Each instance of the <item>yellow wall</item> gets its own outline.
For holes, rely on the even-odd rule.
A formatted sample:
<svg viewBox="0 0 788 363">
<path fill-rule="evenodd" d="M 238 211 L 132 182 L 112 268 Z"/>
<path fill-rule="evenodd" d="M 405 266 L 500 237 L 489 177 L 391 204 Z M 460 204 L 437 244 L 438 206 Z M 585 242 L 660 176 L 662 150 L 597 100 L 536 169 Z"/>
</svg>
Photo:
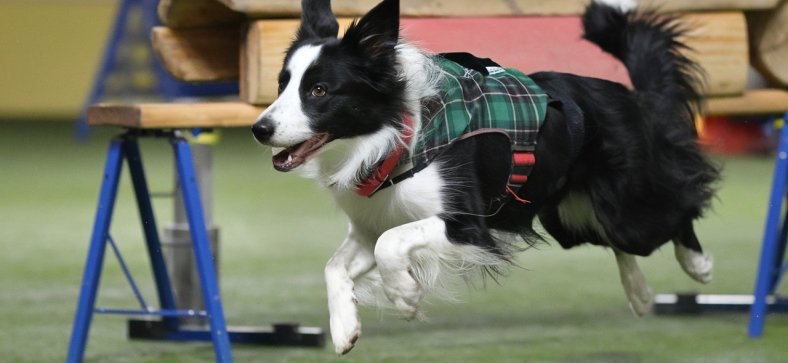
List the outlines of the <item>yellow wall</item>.
<svg viewBox="0 0 788 363">
<path fill-rule="evenodd" d="M 12 0 L 0 2 L 0 118 L 60 118 L 72 120 L 76 118 L 89 89 L 114 18 L 117 1 L 107 0 Z"/>
</svg>

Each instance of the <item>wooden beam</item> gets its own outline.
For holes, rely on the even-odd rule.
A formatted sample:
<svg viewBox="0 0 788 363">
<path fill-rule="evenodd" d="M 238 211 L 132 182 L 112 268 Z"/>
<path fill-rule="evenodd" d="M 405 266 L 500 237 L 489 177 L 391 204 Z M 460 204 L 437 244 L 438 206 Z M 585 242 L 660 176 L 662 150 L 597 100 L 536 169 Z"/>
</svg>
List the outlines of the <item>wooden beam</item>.
<svg viewBox="0 0 788 363">
<path fill-rule="evenodd" d="M 414 41 L 426 50 L 432 52 L 466 51 L 496 60 L 500 64 L 527 72 L 550 70 L 608 79 L 629 85 L 628 74 L 620 63 L 591 43 L 581 40 L 582 26 L 578 17 L 507 17 L 500 18 L 403 18 L 402 25 L 405 38 Z M 745 89 L 748 64 L 746 26 L 743 14 L 738 12 L 694 13 L 686 15 L 686 19 L 695 29 L 685 39 L 688 46 L 696 50 L 688 55 L 697 60 L 708 74 L 708 95 L 725 95 L 741 93 Z M 252 21 L 246 33 L 241 59 L 241 99 L 252 104 L 270 104 L 276 97 L 277 77 L 282 65 L 283 56 L 299 24 L 298 20 L 273 20 Z M 340 22 L 343 28 L 349 23 L 349 19 L 343 17 Z"/>
<path fill-rule="evenodd" d="M 780 0 L 639 0 L 639 7 L 647 9 L 659 9 L 660 11 L 679 12 L 702 11 L 757 10 L 770 9 L 776 7 Z"/>
<path fill-rule="evenodd" d="M 767 114 L 780 114 L 788 111 L 788 91 L 777 89 L 761 89 L 757 90 L 749 90 L 738 96 L 724 97 L 713 97 L 707 99 L 706 110 L 706 115 L 744 115 Z"/>
<path fill-rule="evenodd" d="M 401 4 L 401 15 L 408 17 L 469 17 L 492 16 L 554 15 L 580 15 L 589 0 L 478 0 L 404 0 Z M 770 9 L 776 6 L 780 0 L 643 0 L 640 7 L 649 8 L 656 8 L 666 11 L 702 11 Z M 299 1 L 291 0 L 219 0 L 230 8 L 254 18 L 289 17 L 298 17 L 301 11 Z M 361 16 L 377 4 L 381 0 L 332 0 L 332 7 L 336 16 L 356 17 Z"/>
<path fill-rule="evenodd" d="M 245 19 L 245 14 L 234 11 L 216 0 L 160 0 L 158 7 L 158 12 L 161 22 L 169 28 L 177 29 L 203 27 L 213 27 L 233 25 L 237 25 Z"/>
<path fill-rule="evenodd" d="M 151 129 L 202 128 L 243 127 L 251 125 L 264 109 L 239 102 L 218 102 L 216 103 L 153 103 L 131 104 L 101 104 L 92 106 L 88 109 L 87 120 L 89 125 L 98 126 L 117 126 L 130 128 Z"/>
<path fill-rule="evenodd" d="M 237 27 L 175 30 L 165 27 L 155 27 L 151 33 L 153 47 L 166 69 L 177 79 L 194 82 L 203 81 L 235 80 L 239 78 L 239 45 L 240 33 Z"/>
<path fill-rule="evenodd" d="M 771 82 L 779 86 L 788 87 L 788 2 L 784 0 L 777 9 L 767 12 L 755 12 L 747 15 L 751 31 L 750 35 L 753 65 Z"/>
<path fill-rule="evenodd" d="M 715 96 L 741 94 L 746 88 L 749 63 L 747 28 L 746 22 L 743 12 L 714 12 L 710 13 L 689 13 L 682 15 L 684 20 L 692 29 L 683 41 L 691 48 L 691 52 L 684 52 L 688 57 L 696 61 L 705 71 L 707 75 L 707 86 L 706 95 Z"/>
</svg>

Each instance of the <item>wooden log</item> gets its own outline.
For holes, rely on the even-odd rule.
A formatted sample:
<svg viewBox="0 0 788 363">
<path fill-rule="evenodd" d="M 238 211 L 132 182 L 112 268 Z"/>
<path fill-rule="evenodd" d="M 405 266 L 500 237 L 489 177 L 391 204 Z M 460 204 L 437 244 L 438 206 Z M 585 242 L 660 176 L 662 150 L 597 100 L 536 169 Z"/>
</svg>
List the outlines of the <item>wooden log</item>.
<svg viewBox="0 0 788 363">
<path fill-rule="evenodd" d="M 742 95 L 726 97 L 716 97 L 708 98 L 705 113 L 708 115 L 744 115 L 767 114 L 781 114 L 788 111 L 788 92 L 780 89 L 759 89 L 746 91 Z"/>
<path fill-rule="evenodd" d="M 237 27 L 175 30 L 165 27 L 155 27 L 151 34 L 153 47 L 166 69 L 177 79 L 196 82 L 203 81 L 235 80 L 239 78 L 239 45 L 240 35 Z"/>
<path fill-rule="evenodd" d="M 580 15 L 589 0 L 486 0 L 404 0 L 401 4 L 401 15 L 408 17 L 459 17 L 547 15 Z M 737 10 L 769 9 L 777 6 L 778 0 L 642 0 L 641 8 L 657 8 L 663 11 Z M 254 18 L 297 17 L 300 13 L 300 2 L 293 0 L 219 0 L 230 8 Z M 357 17 L 365 13 L 381 0 L 332 0 L 332 8 L 337 16 Z"/>
<path fill-rule="evenodd" d="M 159 17 L 162 23 L 170 28 L 177 29 L 203 27 L 216 27 L 240 24 L 246 16 L 242 13 L 234 11 L 216 0 L 161 0 L 157 8 Z"/>
<path fill-rule="evenodd" d="M 741 94 L 746 88 L 749 63 L 747 29 L 746 21 L 743 12 L 728 12 L 718 13 L 692 13 L 684 14 L 683 18 L 692 29 L 687 35 L 685 42 L 693 50 L 684 54 L 694 60 L 705 70 L 707 77 L 707 86 L 706 95 L 715 96 Z"/>
<path fill-rule="evenodd" d="M 131 104 L 100 104 L 89 107 L 87 114 L 87 121 L 89 125 L 98 126 L 115 126 L 144 129 L 204 128 L 242 127 L 251 125 L 264 109 L 239 102 L 218 102 L 214 103 L 153 103 Z"/>
<path fill-rule="evenodd" d="M 496 60 L 500 64 L 527 72 L 550 70 L 608 79 L 629 85 L 628 73 L 619 62 L 590 43 L 580 39 L 582 28 L 578 17 L 509 17 L 505 18 L 402 18 L 403 32 L 406 38 L 416 42 L 424 49 L 433 52 L 466 51 Z M 691 54 L 708 73 L 708 95 L 721 95 L 741 93 L 745 88 L 748 67 L 746 28 L 743 15 L 737 12 L 688 14 L 687 19 L 697 28 L 686 37 L 686 43 L 697 51 Z M 276 98 L 277 76 L 282 64 L 283 55 L 299 24 L 299 20 L 262 20 L 251 23 L 247 31 L 241 58 L 241 99 L 252 104 L 268 104 Z M 342 19 L 341 24 L 347 24 L 349 19 Z"/>
<path fill-rule="evenodd" d="M 767 12 L 757 12 L 748 14 L 748 22 L 750 26 L 751 53 L 753 64 L 768 80 L 776 85 L 788 87 L 788 50 L 788 1 L 783 1 L 775 10 Z"/>
</svg>

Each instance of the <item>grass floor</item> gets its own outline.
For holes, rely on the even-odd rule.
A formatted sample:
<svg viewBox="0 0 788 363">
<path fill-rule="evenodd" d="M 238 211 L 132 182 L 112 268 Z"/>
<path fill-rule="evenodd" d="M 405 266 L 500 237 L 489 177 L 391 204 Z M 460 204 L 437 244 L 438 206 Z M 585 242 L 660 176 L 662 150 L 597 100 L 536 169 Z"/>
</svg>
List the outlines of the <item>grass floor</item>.
<svg viewBox="0 0 788 363">
<path fill-rule="evenodd" d="M 519 255 L 519 265 L 501 283 L 474 289 L 460 289 L 461 304 L 435 302 L 427 306 L 428 322 L 405 322 L 389 312 L 363 308 L 363 336 L 349 357 L 336 358 L 331 348 L 305 349 L 235 346 L 234 353 L 237 362 L 786 362 L 788 316 L 770 315 L 763 339 L 750 341 L 746 336 L 747 314 L 632 317 L 619 284 L 613 254 L 600 248 L 580 248 L 565 252 L 551 243 Z M 0 362 L 58 362 L 65 358 L 96 202 L 107 142 L 116 130 L 96 130 L 86 144 L 74 141 L 68 123 L 0 123 L 0 343 Z M 326 195 L 304 179 L 272 171 L 269 152 L 255 145 L 245 129 L 226 131 L 215 153 L 215 218 L 221 230 L 221 285 L 227 318 L 231 325 L 264 325 L 274 322 L 299 322 L 328 329 L 322 272 L 324 264 L 345 233 L 345 220 Z M 674 260 L 671 246 L 640 262 L 654 292 L 697 291 L 705 293 L 751 293 L 772 169 L 770 158 L 719 158 L 726 168 L 715 210 L 697 224 L 701 242 L 716 257 L 715 281 L 702 287 L 685 276 Z M 93 321 L 85 362 L 212 362 L 212 346 L 202 343 L 159 343 L 128 341 L 125 335 L 125 317 L 96 316 Z M 125 171 L 112 231 L 149 301 L 155 299 L 130 186 Z M 152 191 L 172 191 L 172 159 L 164 143 L 146 141 L 142 146 Z M 108 253 L 99 298 L 100 306 L 134 307 L 134 299 L 115 260 Z M 172 219 L 171 199 L 163 198 L 155 201 L 160 226 Z"/>
</svg>

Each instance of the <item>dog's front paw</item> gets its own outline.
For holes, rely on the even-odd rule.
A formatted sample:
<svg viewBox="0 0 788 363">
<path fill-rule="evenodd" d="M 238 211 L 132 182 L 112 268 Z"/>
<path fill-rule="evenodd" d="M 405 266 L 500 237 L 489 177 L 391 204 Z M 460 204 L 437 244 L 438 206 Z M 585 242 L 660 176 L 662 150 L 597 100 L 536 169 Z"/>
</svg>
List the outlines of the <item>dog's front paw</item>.
<svg viewBox="0 0 788 363">
<path fill-rule="evenodd" d="M 357 314 L 356 303 L 355 298 L 351 304 L 347 304 L 341 308 L 333 312 L 330 317 L 330 329 L 333 343 L 335 347 L 335 352 L 339 355 L 343 355 L 352 350 L 356 342 L 359 338 L 361 334 L 361 324 Z"/>
<path fill-rule="evenodd" d="M 361 334 L 360 324 L 358 324 L 354 327 L 352 327 L 348 330 L 343 329 L 339 329 L 341 332 L 334 332 L 339 330 L 335 328 L 332 320 L 331 329 L 332 340 L 335 347 L 335 351 L 337 355 L 344 355 L 351 351 L 354 347 L 356 342 L 359 338 Z"/>
</svg>

